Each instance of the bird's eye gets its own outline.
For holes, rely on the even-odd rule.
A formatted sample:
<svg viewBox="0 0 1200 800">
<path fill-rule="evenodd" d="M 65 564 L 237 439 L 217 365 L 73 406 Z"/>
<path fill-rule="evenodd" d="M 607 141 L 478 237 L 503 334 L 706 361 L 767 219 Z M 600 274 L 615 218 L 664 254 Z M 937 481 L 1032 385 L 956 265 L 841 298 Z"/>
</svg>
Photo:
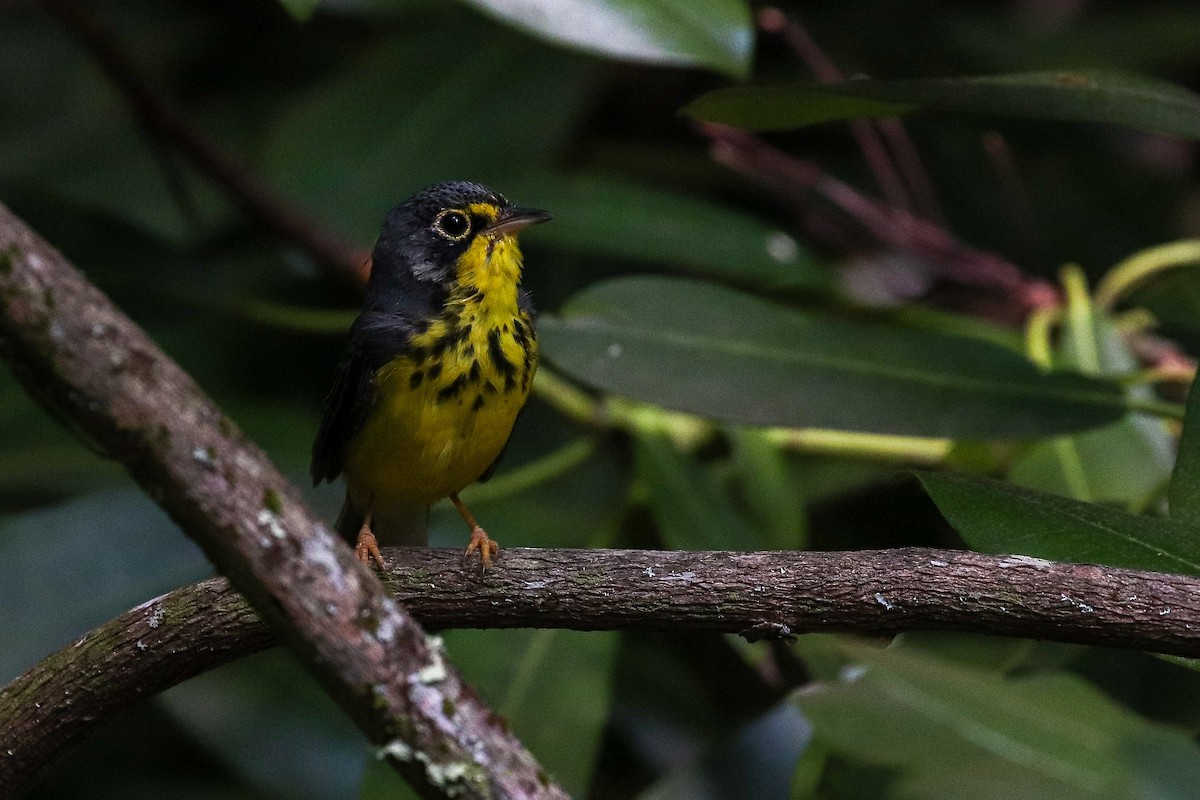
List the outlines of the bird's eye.
<svg viewBox="0 0 1200 800">
<path fill-rule="evenodd" d="M 471 224 L 470 217 L 462 211 L 456 210 L 446 210 L 437 215 L 433 223 L 433 228 L 440 236 L 451 241 L 460 241 L 468 236 L 471 230 Z"/>
</svg>

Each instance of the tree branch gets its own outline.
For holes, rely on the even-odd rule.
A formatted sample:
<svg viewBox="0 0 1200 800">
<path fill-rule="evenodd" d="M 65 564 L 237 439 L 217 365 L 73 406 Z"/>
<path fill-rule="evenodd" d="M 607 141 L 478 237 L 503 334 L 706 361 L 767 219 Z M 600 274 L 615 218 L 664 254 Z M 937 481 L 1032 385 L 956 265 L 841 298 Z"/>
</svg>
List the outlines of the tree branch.
<svg viewBox="0 0 1200 800">
<path fill-rule="evenodd" d="M 692 553 L 625 550 L 502 550 L 497 567 L 478 580 L 463 580 L 460 550 L 400 548 L 385 550 L 389 567 L 383 581 L 422 623 L 439 628 L 566 628 L 588 630 L 702 631 L 740 633 L 754 640 L 815 631 L 887 634 L 910 630 L 965 631 L 1200 656 L 1200 579 L 1099 566 L 1048 562 L 1035 558 L 916 548 L 851 552 Z M 213 579 L 185 587 L 143 604 L 100 627 L 33 667 L 0 694 L 0 753 L 10 753 L 8 769 L 23 778 L 116 711 L 200 673 L 271 645 L 274 637 L 224 579 Z"/>
<path fill-rule="evenodd" d="M 304 504 L 299 494 L 176 364 L 57 252 L 0 204 L 0 354 L 32 396 L 89 436 L 100 449 L 121 461 L 148 494 L 163 507 L 299 657 L 374 744 L 388 747 L 393 765 L 427 797 L 562 798 L 562 791 L 546 781 L 534 758 L 504 728 L 370 572 Z M 0 758 L 0 795 L 11 796 L 18 786 L 9 758 Z M 457 580 L 468 584 L 479 577 L 464 569 Z M 16 724 L 13 718 L 2 718 L 0 728 Z"/>
</svg>

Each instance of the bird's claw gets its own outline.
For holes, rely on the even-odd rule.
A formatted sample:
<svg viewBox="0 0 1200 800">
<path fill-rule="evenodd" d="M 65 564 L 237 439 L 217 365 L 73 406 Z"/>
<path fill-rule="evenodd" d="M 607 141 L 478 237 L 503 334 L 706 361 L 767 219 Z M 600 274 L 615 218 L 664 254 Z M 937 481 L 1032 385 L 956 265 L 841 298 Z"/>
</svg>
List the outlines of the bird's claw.
<svg viewBox="0 0 1200 800">
<path fill-rule="evenodd" d="M 365 525 L 359 532 L 355 549 L 355 555 L 359 561 L 369 566 L 372 559 L 381 571 L 385 568 L 384 560 L 378 546 L 377 538 Z"/>
<path fill-rule="evenodd" d="M 464 553 L 464 558 L 469 557 L 474 551 L 479 551 L 483 568 L 485 570 L 492 565 L 493 558 L 498 554 L 499 548 L 498 542 L 490 538 L 482 527 L 476 526 L 472 529 L 470 541 Z"/>
</svg>

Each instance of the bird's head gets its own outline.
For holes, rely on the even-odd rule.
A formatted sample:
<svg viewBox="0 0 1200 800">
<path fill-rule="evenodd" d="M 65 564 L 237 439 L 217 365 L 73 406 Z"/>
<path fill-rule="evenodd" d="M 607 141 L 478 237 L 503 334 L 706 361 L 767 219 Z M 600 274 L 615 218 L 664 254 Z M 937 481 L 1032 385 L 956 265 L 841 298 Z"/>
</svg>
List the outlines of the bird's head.
<svg viewBox="0 0 1200 800">
<path fill-rule="evenodd" d="M 446 285 L 462 280 L 474 283 L 488 279 L 518 282 L 520 270 L 520 254 L 516 244 L 516 234 L 527 226 L 549 220 L 552 216 L 546 211 L 515 206 L 498 193 L 481 184 L 468 182 L 445 182 L 428 187 L 397 206 L 386 217 L 375 254 L 375 269 L 405 270 L 412 279 L 421 283 Z"/>
</svg>

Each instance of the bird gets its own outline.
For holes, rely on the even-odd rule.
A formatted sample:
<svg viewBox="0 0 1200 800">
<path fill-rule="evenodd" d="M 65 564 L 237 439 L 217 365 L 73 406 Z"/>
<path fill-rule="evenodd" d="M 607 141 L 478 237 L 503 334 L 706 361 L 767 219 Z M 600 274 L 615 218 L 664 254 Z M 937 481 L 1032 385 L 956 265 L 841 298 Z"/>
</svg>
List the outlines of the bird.
<svg viewBox="0 0 1200 800">
<path fill-rule="evenodd" d="M 310 472 L 314 487 L 343 475 L 347 493 L 335 528 L 354 544 L 358 560 L 385 568 L 378 544 L 427 545 L 429 505 L 449 497 L 471 531 L 464 558 L 477 551 L 486 570 L 500 550 L 458 496 L 467 485 L 490 477 L 506 447 L 516 419 L 528 399 L 538 360 L 536 317 L 529 292 L 521 286 L 523 261 L 516 237 L 526 227 L 552 219 L 550 212 L 511 204 L 502 195 L 477 182 L 453 181 L 428 186 L 386 213 L 375 248 L 361 311 L 351 326 L 348 346 L 338 365 L 313 447 Z"/>
</svg>

